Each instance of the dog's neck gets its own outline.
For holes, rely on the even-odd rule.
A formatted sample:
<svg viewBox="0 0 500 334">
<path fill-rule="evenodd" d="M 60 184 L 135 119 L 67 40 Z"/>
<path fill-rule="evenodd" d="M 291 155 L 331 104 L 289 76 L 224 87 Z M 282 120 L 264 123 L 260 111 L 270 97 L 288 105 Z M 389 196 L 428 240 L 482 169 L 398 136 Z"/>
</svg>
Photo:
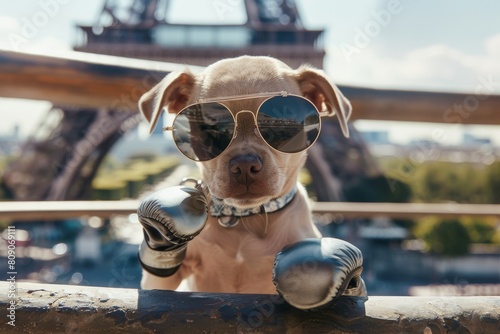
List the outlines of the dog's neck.
<svg viewBox="0 0 500 334">
<path fill-rule="evenodd" d="M 232 227 L 238 224 L 239 218 L 252 215 L 272 213 L 280 210 L 287 206 L 294 197 L 297 192 L 297 186 L 294 186 L 291 191 L 280 197 L 271 200 L 257 207 L 242 209 L 227 205 L 223 200 L 213 196 L 211 197 L 210 210 L 211 216 L 218 218 L 219 224 L 225 227 Z"/>
</svg>

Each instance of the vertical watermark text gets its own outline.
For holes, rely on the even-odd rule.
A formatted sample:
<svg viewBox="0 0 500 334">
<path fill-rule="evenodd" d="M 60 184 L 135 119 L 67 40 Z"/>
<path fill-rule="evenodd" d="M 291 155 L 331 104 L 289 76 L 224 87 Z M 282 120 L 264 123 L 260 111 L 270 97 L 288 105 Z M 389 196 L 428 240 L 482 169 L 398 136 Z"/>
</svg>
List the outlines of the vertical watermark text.
<svg viewBox="0 0 500 334">
<path fill-rule="evenodd" d="M 16 267 L 16 245 L 15 230 L 15 226 L 8 226 L 7 233 L 7 246 L 8 250 L 7 255 L 7 268 L 8 295 L 9 303 L 7 309 L 7 316 L 8 320 L 7 324 L 11 326 L 15 326 L 16 316 L 16 301 L 17 291 L 16 278 L 17 274 Z"/>
</svg>

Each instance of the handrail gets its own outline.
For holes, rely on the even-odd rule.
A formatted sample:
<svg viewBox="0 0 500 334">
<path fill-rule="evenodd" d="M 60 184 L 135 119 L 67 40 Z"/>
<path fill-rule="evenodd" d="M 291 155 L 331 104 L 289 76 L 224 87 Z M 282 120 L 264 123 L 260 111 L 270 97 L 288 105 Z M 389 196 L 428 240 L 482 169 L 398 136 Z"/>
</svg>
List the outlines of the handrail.
<svg viewBox="0 0 500 334">
<path fill-rule="evenodd" d="M 17 220 L 21 221 L 40 220 L 51 220 L 66 219 L 84 216 L 97 216 L 103 218 L 109 218 L 116 215 L 128 215 L 137 212 L 139 205 L 139 201 L 135 200 L 119 200 L 117 201 L 10 201 L 0 202 L 0 220 Z"/>
<path fill-rule="evenodd" d="M 497 333 L 500 326 L 500 306 L 500 297 L 386 297 L 376 296 L 367 298 L 359 297 L 340 297 L 336 304 L 307 312 L 296 309 L 286 304 L 276 295 L 262 295 L 176 292 L 172 291 L 122 289 L 76 286 L 67 286 L 27 283 L 19 283 L 13 287 L 7 282 L 0 282 L 0 290 L 8 292 L 0 294 L 0 308 L 8 313 L 0 324 L 0 332 L 51 333 L 196 333 L 370 333 L 374 334 L 399 333 Z M 13 328 L 8 321 L 13 321 Z M 15 310 L 10 311 L 11 304 Z"/>
<path fill-rule="evenodd" d="M 47 53 L 43 54 L 5 50 L 0 49 L 0 97 L 46 100 L 58 105 L 98 108 L 107 108 L 127 111 L 132 110 L 137 110 L 137 102 L 141 95 L 161 80 L 164 76 L 172 71 L 184 70 L 188 68 L 192 71 L 200 71 L 201 67 L 170 63 L 78 52 L 68 51 L 55 54 Z"/>
<path fill-rule="evenodd" d="M 386 217 L 404 219 L 408 219 L 425 216 L 438 216 L 444 218 L 454 218 L 464 216 L 484 217 L 491 216 L 500 217 L 500 206 L 489 204 L 472 204 L 450 203 L 364 203 L 342 202 L 313 202 L 312 209 L 314 213 L 323 214 L 334 214 L 349 218 Z"/>
<path fill-rule="evenodd" d="M 137 110 L 137 102 L 141 95 L 159 81 L 163 76 L 172 71 L 186 69 L 185 65 L 69 51 L 63 54 L 38 54 L 5 50 L 0 50 L 0 97 L 8 97 L 41 100 L 47 100 L 55 104 L 87 107 Z M 483 82 L 479 82 L 477 92 L 465 93 L 458 93 L 411 91 L 340 86 L 344 93 L 350 100 L 355 111 L 351 119 L 433 122 L 456 124 L 500 124 L 500 96 L 493 93 L 488 85 L 488 78 L 483 78 Z M 193 71 L 200 71 L 201 67 L 188 66 Z"/>
<path fill-rule="evenodd" d="M 482 204 L 434 203 L 363 203 L 341 202 L 311 202 L 313 214 L 329 214 L 346 218 L 385 217 L 407 219 L 425 216 L 437 216 L 449 218 L 465 216 L 483 217 L 490 216 L 500 217 L 500 206 L 496 205 Z M 9 201 L 0 202 L 0 220 L 48 220 L 65 219 L 86 216 L 96 216 L 107 218 L 117 215 L 127 215 L 138 212 L 139 200 L 122 200 L 120 201 Z"/>
</svg>

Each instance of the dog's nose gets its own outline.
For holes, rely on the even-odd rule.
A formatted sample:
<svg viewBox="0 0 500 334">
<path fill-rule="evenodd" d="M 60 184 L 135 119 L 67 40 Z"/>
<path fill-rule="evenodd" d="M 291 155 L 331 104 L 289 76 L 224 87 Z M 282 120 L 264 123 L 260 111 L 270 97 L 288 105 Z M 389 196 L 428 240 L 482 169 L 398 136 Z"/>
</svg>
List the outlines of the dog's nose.
<svg viewBox="0 0 500 334">
<path fill-rule="evenodd" d="M 261 171 L 263 166 L 261 158 L 255 154 L 247 154 L 241 155 L 236 156 L 229 161 L 228 167 L 231 174 L 237 177 L 244 177 L 249 176 L 253 177 Z"/>
</svg>

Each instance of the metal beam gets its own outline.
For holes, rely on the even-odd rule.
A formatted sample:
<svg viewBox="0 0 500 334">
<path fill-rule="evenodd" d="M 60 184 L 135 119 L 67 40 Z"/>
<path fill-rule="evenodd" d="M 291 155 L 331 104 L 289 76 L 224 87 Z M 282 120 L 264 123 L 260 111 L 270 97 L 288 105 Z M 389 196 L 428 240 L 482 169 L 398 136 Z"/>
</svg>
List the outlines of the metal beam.
<svg viewBox="0 0 500 334">
<path fill-rule="evenodd" d="M 137 102 L 141 95 L 161 80 L 164 76 L 172 71 L 185 70 L 188 66 L 180 64 L 168 63 L 68 51 L 64 53 L 50 54 L 41 54 L 7 51 L 0 50 L 0 97 L 42 100 L 46 100 L 58 105 L 131 110 L 137 110 Z M 199 67 L 189 66 L 192 71 L 200 71 Z"/>
<path fill-rule="evenodd" d="M 86 216 L 98 216 L 104 218 L 108 218 L 117 215 L 128 215 L 137 212 L 140 202 L 136 200 L 125 200 L 121 201 L 12 201 L 0 202 L 0 219 L 5 220 L 30 221 L 51 220 L 67 219 L 72 218 Z"/>
<path fill-rule="evenodd" d="M 454 124 L 469 124 L 500 125 L 500 95 L 493 95 L 470 93 L 460 93 L 398 90 L 386 89 L 375 89 L 355 87 L 340 87 L 347 98 L 351 101 L 353 108 L 352 120 L 360 119 L 365 120 L 380 120 L 441 123 Z"/>
<path fill-rule="evenodd" d="M 448 218 L 466 216 L 482 217 L 491 216 L 500 217 L 500 205 L 488 205 L 447 203 L 443 204 L 421 203 L 361 203 L 339 202 L 312 202 L 312 213 L 323 214 L 330 214 L 347 218 L 387 217 L 408 219 L 425 216 L 438 216 Z M 136 200 L 125 200 L 121 201 L 38 201 L 34 202 L 26 201 L 12 201 L 0 202 L 0 220 L 50 220 L 65 219 L 84 216 L 96 216 L 107 218 L 117 215 L 128 215 L 136 212 L 140 202 Z"/>
<path fill-rule="evenodd" d="M 152 290 L 119 289 L 96 287 L 48 285 L 29 283 L 18 283 L 17 287 L 1 281 L 0 308 L 8 313 L 0 324 L 0 332 L 47 333 L 251 333 L 369 333 L 373 334 L 400 333 L 497 333 L 500 327 L 500 297 L 384 297 L 376 296 L 366 299 L 362 297 L 341 297 L 335 304 L 307 312 L 295 309 L 285 303 L 277 295 L 266 295 L 194 293 Z M 8 324 L 11 313 L 15 320 L 15 328 Z M 13 312 L 8 310 L 12 301 L 16 304 Z"/>
<path fill-rule="evenodd" d="M 137 102 L 141 95 L 170 71 L 183 70 L 188 66 L 177 64 L 151 61 L 75 52 L 53 55 L 47 54 L 43 55 L 0 50 L 0 97 L 6 97 L 41 100 L 47 100 L 56 104 L 89 107 L 100 107 L 131 110 L 137 110 Z M 354 109 L 352 119 L 431 122 L 454 124 L 477 124 L 500 125 L 500 95 L 477 95 L 473 93 L 455 93 L 395 90 L 339 86 L 351 101 Z M 199 71 L 203 68 L 190 66 L 192 71 Z"/>
<path fill-rule="evenodd" d="M 313 212 L 319 214 L 326 214 L 341 215 L 347 218 L 391 217 L 390 218 L 410 219 L 425 216 L 437 216 L 445 218 L 452 218 L 464 216 L 484 217 L 491 216 L 495 216 L 500 217 L 500 209 L 499 205 L 483 204 L 436 203 L 364 203 L 342 202 L 314 202 L 312 205 Z"/>
</svg>

